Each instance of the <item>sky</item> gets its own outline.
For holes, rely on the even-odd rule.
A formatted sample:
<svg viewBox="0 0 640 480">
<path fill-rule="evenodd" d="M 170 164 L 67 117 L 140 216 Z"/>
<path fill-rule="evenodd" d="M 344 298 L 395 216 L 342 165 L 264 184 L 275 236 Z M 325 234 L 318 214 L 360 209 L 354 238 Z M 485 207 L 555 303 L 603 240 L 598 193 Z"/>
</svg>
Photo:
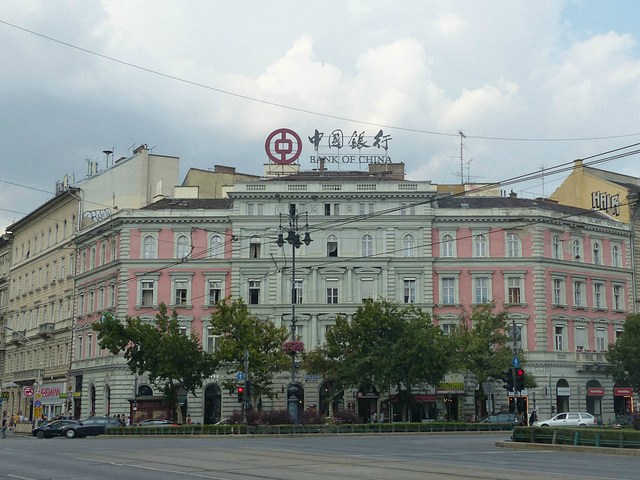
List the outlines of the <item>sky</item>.
<svg viewBox="0 0 640 480">
<path fill-rule="evenodd" d="M 408 179 L 459 184 L 461 168 L 468 183 L 499 182 L 640 142 L 640 2 L 585 0 L 488 1 L 376 0 L 269 1 L 165 0 L 0 0 L 0 232 L 54 196 L 55 182 L 72 173 L 78 181 L 87 175 L 87 161 L 97 161 L 101 170 L 105 165 L 105 150 L 113 150 L 115 159 L 130 155 L 135 147 L 145 143 L 157 154 L 180 157 L 180 184 L 189 168 L 209 169 L 216 165 L 234 166 L 238 172 L 261 175 L 266 162 L 265 141 L 272 131 L 288 127 L 302 137 L 301 169 L 312 169 L 309 159 L 315 152 L 307 137 L 340 129 L 346 136 L 364 133 L 371 147 L 374 135 L 383 129 L 392 162 L 405 162 Z M 507 187 L 528 198 L 551 194 L 567 173 Z M 640 177 L 640 158 L 636 155 L 601 164 L 597 167 Z"/>
</svg>

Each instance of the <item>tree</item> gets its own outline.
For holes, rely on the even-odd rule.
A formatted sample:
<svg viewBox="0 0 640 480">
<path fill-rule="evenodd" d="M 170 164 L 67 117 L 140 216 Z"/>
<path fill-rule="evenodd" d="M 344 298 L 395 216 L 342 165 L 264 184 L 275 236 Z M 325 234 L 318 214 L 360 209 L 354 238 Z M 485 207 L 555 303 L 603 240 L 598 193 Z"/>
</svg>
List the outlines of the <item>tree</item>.
<svg viewBox="0 0 640 480">
<path fill-rule="evenodd" d="M 450 342 L 439 327 L 433 325 L 430 316 L 421 310 L 412 306 L 402 307 L 396 303 L 385 300 L 368 301 L 358 308 L 351 322 L 342 316 L 336 317 L 336 324 L 327 333 L 326 345 L 320 350 L 320 356 L 325 355 L 324 367 L 328 373 L 334 374 L 337 383 L 346 388 L 374 387 L 379 391 L 385 391 L 395 387 L 400 401 L 403 405 L 403 419 L 407 420 L 407 408 L 415 389 L 436 386 L 451 368 L 453 359 Z"/>
<path fill-rule="evenodd" d="M 640 394 L 640 314 L 631 314 L 626 317 L 624 324 L 624 330 L 614 345 L 610 343 L 607 355 L 607 359 L 611 366 L 610 372 L 616 381 L 623 385 L 628 385 Z"/>
<path fill-rule="evenodd" d="M 203 350 L 198 335 L 193 332 L 188 336 L 181 333 L 177 313 L 174 309 L 170 318 L 167 314 L 167 306 L 161 302 L 153 322 L 127 316 L 124 323 L 111 316 L 107 315 L 103 323 L 97 322 L 93 324 L 93 329 L 98 332 L 99 347 L 109 349 L 113 355 L 123 353 L 131 371 L 140 375 L 146 374 L 151 382 L 162 389 L 165 401 L 177 414 L 177 421 L 182 424 L 182 413 L 179 407 L 178 393 L 181 388 L 195 395 L 196 389 L 201 387 L 203 380 L 214 373 L 217 363 L 213 356 Z"/>
<path fill-rule="evenodd" d="M 283 342 L 289 338 L 289 332 L 286 327 L 276 327 L 271 321 L 262 321 L 256 316 L 250 313 L 248 307 L 241 298 L 233 300 L 229 297 L 216 303 L 215 310 L 210 316 L 211 333 L 220 336 L 217 350 L 213 355 L 215 360 L 230 370 L 243 371 L 245 347 L 249 354 L 249 376 L 252 388 L 252 405 L 264 394 L 271 399 L 275 396 L 272 385 L 275 374 L 285 370 L 290 362 L 290 357 L 281 350 Z M 224 389 L 233 390 L 238 386 L 236 379 L 229 379 L 223 382 Z"/>
</svg>

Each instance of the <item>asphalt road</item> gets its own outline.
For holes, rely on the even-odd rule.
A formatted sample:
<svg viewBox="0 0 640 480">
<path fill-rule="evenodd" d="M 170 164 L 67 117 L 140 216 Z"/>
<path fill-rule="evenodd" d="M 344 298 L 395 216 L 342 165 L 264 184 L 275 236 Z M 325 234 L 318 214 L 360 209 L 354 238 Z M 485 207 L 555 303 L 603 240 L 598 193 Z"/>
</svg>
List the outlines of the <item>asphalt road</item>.
<svg viewBox="0 0 640 480">
<path fill-rule="evenodd" d="M 442 434 L 399 436 L 239 437 L 204 438 L 194 437 L 94 437 L 83 439 L 60 438 L 39 440 L 33 437 L 13 436 L 0 441 L 0 478 L 28 480 L 60 479 L 73 480 L 132 478 L 144 480 L 195 479 L 237 480 L 337 480 L 418 480 L 545 479 L 549 480 L 638 479 L 640 459 L 636 457 L 541 451 L 522 451 L 496 447 L 494 442 L 508 439 L 508 434 L 464 435 Z"/>
</svg>

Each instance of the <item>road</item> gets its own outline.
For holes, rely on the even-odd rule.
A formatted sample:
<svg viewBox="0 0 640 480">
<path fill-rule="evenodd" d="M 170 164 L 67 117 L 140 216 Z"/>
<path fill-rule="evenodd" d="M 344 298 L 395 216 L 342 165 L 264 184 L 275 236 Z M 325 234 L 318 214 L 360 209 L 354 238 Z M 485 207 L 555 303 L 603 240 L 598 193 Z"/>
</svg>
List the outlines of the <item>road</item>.
<svg viewBox="0 0 640 480">
<path fill-rule="evenodd" d="M 104 480 L 116 478 L 134 478 L 144 480 L 189 480 L 204 479 L 227 480 L 365 480 L 422 480 L 543 479 L 547 480 L 638 479 L 639 457 L 504 449 L 494 446 L 495 441 L 508 439 L 508 433 L 463 435 L 443 434 L 398 436 L 240 437 L 203 438 L 193 437 L 95 437 L 83 439 L 60 438 L 39 440 L 35 438 L 13 436 L 0 441 L 0 478 L 27 480 L 62 479 Z"/>
</svg>

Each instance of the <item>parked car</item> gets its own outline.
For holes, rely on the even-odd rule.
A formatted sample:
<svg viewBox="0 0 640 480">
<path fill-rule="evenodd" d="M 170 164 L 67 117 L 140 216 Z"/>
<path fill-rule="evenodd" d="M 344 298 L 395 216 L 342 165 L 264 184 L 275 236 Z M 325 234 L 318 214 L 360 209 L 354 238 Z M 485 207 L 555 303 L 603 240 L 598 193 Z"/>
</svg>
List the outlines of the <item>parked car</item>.
<svg viewBox="0 0 640 480">
<path fill-rule="evenodd" d="M 501 413 L 494 415 L 490 415 L 480 423 L 510 423 L 513 425 L 521 425 L 522 421 L 518 415 L 511 413 Z"/>
<path fill-rule="evenodd" d="M 550 419 L 536 421 L 533 426 L 548 427 L 555 427 L 560 426 L 572 427 L 597 426 L 597 418 L 590 414 L 585 412 L 564 412 L 556 415 Z"/>
<path fill-rule="evenodd" d="M 32 435 L 40 439 L 53 437 L 58 436 L 65 436 L 67 427 L 74 425 L 78 425 L 80 422 L 73 420 L 64 420 L 56 420 L 40 426 L 32 430 Z"/>
<path fill-rule="evenodd" d="M 143 427 L 148 426 L 179 426 L 179 424 L 165 419 L 157 419 L 151 418 L 153 419 L 148 419 L 144 420 L 137 424 L 137 426 Z"/>
<path fill-rule="evenodd" d="M 65 434 L 67 438 L 94 436 L 104 434 L 108 428 L 119 427 L 124 426 L 124 423 L 120 419 L 109 417 L 89 417 L 75 425 L 71 425 L 65 428 Z"/>
</svg>

